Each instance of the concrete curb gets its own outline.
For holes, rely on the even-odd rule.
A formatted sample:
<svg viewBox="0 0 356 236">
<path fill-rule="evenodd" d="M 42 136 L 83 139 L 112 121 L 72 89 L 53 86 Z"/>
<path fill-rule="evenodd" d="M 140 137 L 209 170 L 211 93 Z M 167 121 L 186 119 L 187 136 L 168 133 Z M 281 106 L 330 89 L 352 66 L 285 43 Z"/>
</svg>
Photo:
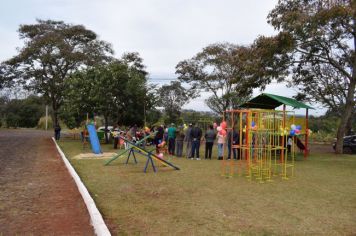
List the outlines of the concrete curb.
<svg viewBox="0 0 356 236">
<path fill-rule="evenodd" d="M 58 145 L 54 138 L 52 138 L 60 155 L 66 166 L 69 172 L 74 180 L 85 203 L 87 207 L 90 216 L 92 227 L 93 225 L 96 235 L 101 236 L 111 236 L 111 234 L 106 225 L 99 210 L 98 210 L 94 201 L 90 195 L 87 189 L 74 169 Z"/>
</svg>

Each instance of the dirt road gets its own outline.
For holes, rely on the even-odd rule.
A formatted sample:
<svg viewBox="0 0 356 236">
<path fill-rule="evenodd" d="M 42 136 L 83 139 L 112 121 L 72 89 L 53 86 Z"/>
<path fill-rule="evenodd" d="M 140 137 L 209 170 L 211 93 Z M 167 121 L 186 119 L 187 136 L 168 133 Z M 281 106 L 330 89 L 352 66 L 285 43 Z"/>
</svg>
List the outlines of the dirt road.
<svg viewBox="0 0 356 236">
<path fill-rule="evenodd" d="M 33 130 L 0 130 L 0 235 L 13 235 L 17 234 L 36 235 L 94 235 L 94 231 L 90 223 L 89 214 L 73 180 L 64 165 L 51 139 L 51 133 Z"/>
</svg>

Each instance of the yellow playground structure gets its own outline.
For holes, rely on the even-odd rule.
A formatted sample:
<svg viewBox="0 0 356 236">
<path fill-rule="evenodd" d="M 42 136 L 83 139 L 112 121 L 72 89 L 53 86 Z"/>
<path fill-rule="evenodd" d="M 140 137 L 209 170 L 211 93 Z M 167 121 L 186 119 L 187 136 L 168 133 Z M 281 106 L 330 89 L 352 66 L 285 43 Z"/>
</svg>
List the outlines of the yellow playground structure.
<svg viewBox="0 0 356 236">
<path fill-rule="evenodd" d="M 227 145 L 230 153 L 237 152 L 237 161 L 233 161 L 225 156 L 222 161 L 221 168 L 222 176 L 231 177 L 235 175 L 245 176 L 251 180 L 256 180 L 262 183 L 268 181 L 272 181 L 273 176 L 279 176 L 286 180 L 294 175 L 295 160 L 295 156 L 297 149 L 301 150 L 304 154 L 304 158 L 307 158 L 308 152 L 308 109 L 314 109 L 307 105 L 290 98 L 269 94 L 263 94 L 242 105 L 244 108 L 237 110 L 228 110 L 224 112 L 223 117 L 228 135 Z M 296 108 L 306 108 L 306 114 L 305 118 L 296 117 L 294 111 L 286 111 L 286 105 Z M 283 104 L 283 110 L 275 110 L 275 109 Z"/>
</svg>

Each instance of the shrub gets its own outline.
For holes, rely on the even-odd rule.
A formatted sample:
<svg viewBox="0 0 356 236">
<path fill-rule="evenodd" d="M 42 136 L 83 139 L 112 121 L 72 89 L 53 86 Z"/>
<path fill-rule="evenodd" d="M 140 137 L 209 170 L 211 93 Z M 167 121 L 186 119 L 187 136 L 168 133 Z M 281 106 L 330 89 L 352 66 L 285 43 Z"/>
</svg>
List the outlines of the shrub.
<svg viewBox="0 0 356 236">
<path fill-rule="evenodd" d="M 9 113 L 6 118 L 7 129 L 8 128 L 12 127 L 15 128 L 19 127 L 19 122 L 21 118 L 21 117 L 13 113 Z"/>
<path fill-rule="evenodd" d="M 37 127 L 38 129 L 42 129 L 45 130 L 46 126 L 46 117 L 44 116 L 45 117 L 41 117 L 38 122 Z M 52 119 L 49 115 L 48 120 L 48 129 L 52 129 L 53 128 L 53 124 Z"/>
</svg>

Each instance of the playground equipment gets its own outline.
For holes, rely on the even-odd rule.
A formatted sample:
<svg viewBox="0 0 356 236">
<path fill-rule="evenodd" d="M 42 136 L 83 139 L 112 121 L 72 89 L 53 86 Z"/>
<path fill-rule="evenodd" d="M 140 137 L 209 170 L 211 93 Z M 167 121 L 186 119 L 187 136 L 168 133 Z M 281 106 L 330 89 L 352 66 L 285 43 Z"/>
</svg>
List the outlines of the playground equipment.
<svg viewBox="0 0 356 236">
<path fill-rule="evenodd" d="M 294 175 L 295 157 L 296 145 L 304 151 L 304 156 L 306 159 L 308 152 L 308 121 L 307 123 L 308 110 L 306 115 L 305 134 L 302 131 L 301 125 L 295 126 L 296 121 L 294 112 L 286 111 L 286 105 L 300 108 L 301 107 L 308 109 L 312 108 L 304 104 L 289 98 L 268 94 L 262 94 L 241 106 L 253 109 L 230 110 L 224 111 L 224 124 L 228 133 L 237 132 L 239 136 L 239 142 L 231 145 L 231 154 L 235 149 L 239 154 L 240 160 L 235 162 L 231 161 L 224 157 L 222 163 L 221 171 L 223 176 L 230 177 L 234 176 L 235 172 L 239 175 L 244 175 L 251 180 L 255 179 L 260 182 L 271 181 L 273 176 L 282 176 L 282 180 Z M 283 111 L 272 110 L 280 105 L 283 105 Z M 305 135 L 305 144 L 296 136 Z M 233 135 L 230 135 L 231 140 Z"/>
<path fill-rule="evenodd" d="M 95 130 L 95 125 L 91 124 L 89 124 L 88 123 L 87 128 L 89 134 L 89 138 L 91 146 L 93 153 L 97 154 L 101 154 L 102 153 L 100 144 L 96 129 Z"/>
<path fill-rule="evenodd" d="M 262 94 L 241 105 L 241 107 L 252 109 L 271 109 L 275 110 L 279 106 L 283 105 L 283 112 L 286 112 L 286 106 L 288 106 L 299 109 L 306 109 L 305 117 L 297 117 L 295 116 L 292 118 L 285 117 L 285 127 L 289 127 L 293 124 L 297 124 L 301 126 L 300 132 L 297 137 L 302 140 L 303 139 L 305 147 L 303 151 L 304 157 L 305 160 L 307 158 L 309 150 L 308 146 L 309 138 L 309 134 L 308 119 L 309 109 L 315 109 L 310 106 L 291 98 L 281 96 L 267 93 L 262 93 Z"/>
<path fill-rule="evenodd" d="M 150 137 L 150 135 L 148 135 L 138 142 L 134 143 L 122 136 L 119 137 L 124 140 L 128 146 L 127 150 L 126 150 L 122 153 L 116 155 L 106 162 L 105 165 L 109 165 L 110 163 L 126 153 L 128 153 L 127 160 L 126 158 L 126 163 L 127 165 L 131 156 L 132 156 L 134 160 L 135 164 L 137 164 L 138 163 L 136 158 L 135 153 L 141 154 L 143 156 L 147 158 L 147 160 L 144 169 L 145 174 L 147 171 L 148 166 L 151 164 L 152 168 L 156 173 L 157 169 L 154 162 L 155 161 L 164 166 L 170 167 L 176 170 L 180 170 L 180 168 L 165 160 L 153 153 L 156 149 L 151 150 L 147 150 L 143 147 L 140 146 L 146 139 Z"/>
</svg>

